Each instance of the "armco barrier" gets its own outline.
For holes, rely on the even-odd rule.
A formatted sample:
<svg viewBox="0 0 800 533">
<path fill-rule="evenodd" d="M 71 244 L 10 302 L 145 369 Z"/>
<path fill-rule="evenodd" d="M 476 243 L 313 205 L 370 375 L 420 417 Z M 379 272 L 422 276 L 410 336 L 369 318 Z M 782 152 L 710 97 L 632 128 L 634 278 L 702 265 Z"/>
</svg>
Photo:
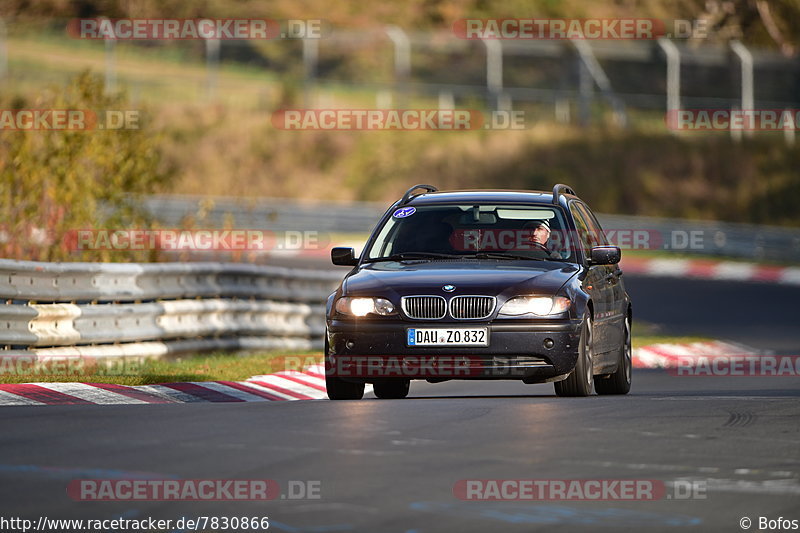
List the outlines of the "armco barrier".
<svg viewBox="0 0 800 533">
<path fill-rule="evenodd" d="M 324 331 L 324 302 L 343 275 L 339 272 L 292 269 L 231 263 L 164 263 L 150 264 L 52 263 L 0 260 L 0 297 L 7 301 L 0 311 L 0 345 L 11 355 L 116 357 L 121 356 L 156 357 L 172 354 L 214 350 L 307 349 L 321 347 Z"/>
<path fill-rule="evenodd" d="M 265 198 L 251 199 L 170 195 L 153 195 L 139 198 L 145 208 L 166 227 L 181 227 L 186 218 L 196 219 L 200 227 L 217 228 L 232 227 L 275 231 L 311 231 L 335 233 L 364 233 L 373 227 L 387 208 L 386 204 L 370 202 L 338 203 L 311 203 L 288 199 Z M 800 263 L 800 229 L 796 228 L 683 219 L 597 214 L 604 229 L 619 232 L 643 231 L 653 237 L 651 245 L 656 245 L 655 250 L 705 257 L 729 257 L 760 261 Z"/>
</svg>

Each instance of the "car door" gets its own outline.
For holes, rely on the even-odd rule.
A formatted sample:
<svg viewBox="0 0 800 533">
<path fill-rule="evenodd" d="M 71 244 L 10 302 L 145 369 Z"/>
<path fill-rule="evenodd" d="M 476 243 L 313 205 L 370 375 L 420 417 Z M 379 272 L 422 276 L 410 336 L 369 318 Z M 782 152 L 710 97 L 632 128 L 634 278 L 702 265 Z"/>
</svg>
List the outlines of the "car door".
<svg viewBox="0 0 800 533">
<path fill-rule="evenodd" d="M 579 201 L 572 201 L 570 205 L 570 211 L 573 217 L 577 233 L 577 242 L 582 249 L 587 267 L 587 273 L 583 281 L 583 289 L 590 295 L 594 311 L 593 332 L 593 341 L 596 354 L 601 354 L 610 350 L 609 336 L 610 337 L 608 317 L 611 309 L 611 286 L 608 279 L 609 269 L 604 265 L 589 265 L 588 259 L 591 248 L 595 245 L 596 239 L 593 235 L 585 214 L 581 211 Z M 595 368 L 604 366 L 602 355 L 595 360 Z"/>
<path fill-rule="evenodd" d="M 621 278 L 622 272 L 618 264 L 605 266 L 605 277 L 608 294 L 608 314 L 604 319 L 606 323 L 606 332 L 610 350 L 617 349 L 624 338 L 624 321 L 626 309 L 626 303 L 624 285 Z M 580 203 L 578 208 L 586 221 L 593 237 L 593 246 L 610 245 L 605 234 L 595 216 L 586 204 Z"/>
</svg>

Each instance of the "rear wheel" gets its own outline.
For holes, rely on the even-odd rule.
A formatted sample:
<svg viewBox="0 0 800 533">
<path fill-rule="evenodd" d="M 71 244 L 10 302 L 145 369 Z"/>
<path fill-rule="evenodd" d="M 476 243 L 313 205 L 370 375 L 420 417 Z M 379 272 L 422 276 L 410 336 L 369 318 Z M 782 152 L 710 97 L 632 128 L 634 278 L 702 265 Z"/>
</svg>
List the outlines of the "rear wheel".
<svg viewBox="0 0 800 533">
<path fill-rule="evenodd" d="M 574 369 L 565 380 L 554 382 L 555 393 L 559 396 L 574 397 L 591 395 L 593 386 L 593 354 L 592 321 L 587 310 L 587 315 L 583 322 L 579 344 L 578 355 L 577 361 Z"/>
<path fill-rule="evenodd" d="M 404 398 L 408 395 L 410 387 L 410 380 L 406 379 L 399 379 L 395 380 L 374 383 L 374 392 L 377 397 L 381 399 L 400 399 Z"/>
<path fill-rule="evenodd" d="M 624 340 L 620 350 L 619 360 L 617 370 L 608 377 L 604 378 L 600 377 L 596 378 L 594 382 L 597 393 L 602 395 L 621 394 L 626 394 L 630 391 L 631 385 L 632 352 L 631 347 L 631 330 L 630 317 L 626 317 L 625 324 Z"/>
<path fill-rule="evenodd" d="M 332 374 L 335 372 L 336 367 L 331 358 L 326 334 L 324 354 L 326 363 L 326 388 L 329 399 L 334 400 L 358 400 L 363 398 L 364 391 L 365 387 L 364 383 L 354 383 L 346 381 Z"/>
</svg>

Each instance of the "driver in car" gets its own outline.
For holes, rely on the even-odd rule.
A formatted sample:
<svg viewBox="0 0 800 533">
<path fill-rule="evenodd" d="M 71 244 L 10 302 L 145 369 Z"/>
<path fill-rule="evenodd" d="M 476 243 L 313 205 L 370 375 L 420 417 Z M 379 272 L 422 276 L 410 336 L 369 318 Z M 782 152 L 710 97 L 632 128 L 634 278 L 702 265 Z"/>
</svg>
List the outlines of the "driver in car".
<svg viewBox="0 0 800 533">
<path fill-rule="evenodd" d="M 530 232 L 529 242 L 531 249 L 546 252 L 549 256 L 550 252 L 547 246 L 547 243 L 550 237 L 551 232 L 549 222 L 547 219 L 527 222 L 522 229 Z"/>
</svg>

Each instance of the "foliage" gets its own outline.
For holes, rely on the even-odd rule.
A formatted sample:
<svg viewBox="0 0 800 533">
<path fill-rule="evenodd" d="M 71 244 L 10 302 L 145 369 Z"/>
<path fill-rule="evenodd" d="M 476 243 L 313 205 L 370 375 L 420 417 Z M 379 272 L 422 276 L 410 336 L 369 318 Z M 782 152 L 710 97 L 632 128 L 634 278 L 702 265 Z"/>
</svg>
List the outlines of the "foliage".
<svg viewBox="0 0 800 533">
<path fill-rule="evenodd" d="M 360 0 L 339 0 L 332 2 L 309 0 L 236 0 L 135 0 L 84 0 L 80 2 L 56 2 L 52 0 L 7 0 L 0 5 L 0 17 L 32 21 L 48 18 L 61 18 L 106 16 L 112 18 L 193 18 L 206 17 L 229 18 L 323 19 L 333 26 L 345 28 L 374 28 L 389 24 L 396 24 L 408 30 L 450 29 L 455 20 L 463 18 L 534 18 L 538 17 L 611 18 L 649 18 L 707 20 L 711 32 L 710 38 L 720 40 L 739 39 L 748 44 L 778 48 L 788 55 L 796 54 L 800 45 L 800 2 L 793 0 L 608 0 L 589 2 L 582 0 L 410 0 L 400 2 L 364 2 Z"/>
<path fill-rule="evenodd" d="M 141 115 L 136 129 L 36 130 L 7 130 L 0 133 L 0 207 L 3 234 L 0 243 L 0 254 L 4 257 L 44 260 L 123 260 L 136 255 L 107 251 L 75 253 L 74 231 L 83 229 L 142 228 L 148 225 L 147 218 L 132 200 L 131 194 L 153 192 L 166 183 L 171 174 L 162 163 L 160 136 L 152 131 Z M 101 77 L 84 72 L 64 88 L 50 88 L 31 98 L 18 96 L 6 109 L 49 109 L 90 110 L 102 118 L 107 111 L 131 110 L 123 94 L 105 94 Z"/>
</svg>

